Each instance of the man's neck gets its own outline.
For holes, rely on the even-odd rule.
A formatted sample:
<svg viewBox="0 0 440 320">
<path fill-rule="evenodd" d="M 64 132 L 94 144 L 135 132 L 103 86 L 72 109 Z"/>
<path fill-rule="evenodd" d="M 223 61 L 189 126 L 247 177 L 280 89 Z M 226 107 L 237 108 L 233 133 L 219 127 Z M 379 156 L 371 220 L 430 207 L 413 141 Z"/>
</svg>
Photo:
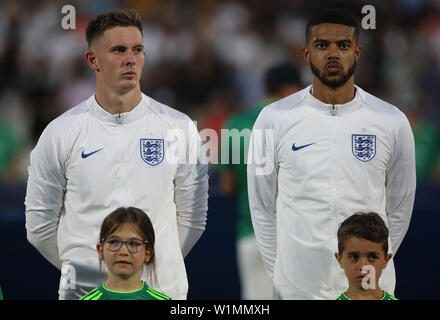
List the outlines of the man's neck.
<svg viewBox="0 0 440 320">
<path fill-rule="evenodd" d="M 98 104 L 105 110 L 111 114 L 116 114 L 125 113 L 130 111 L 140 103 L 142 96 L 140 89 L 138 87 L 130 91 L 122 94 L 116 93 L 102 89 L 98 88 L 95 97 Z"/>
<path fill-rule="evenodd" d="M 313 96 L 324 103 L 329 104 L 344 104 L 350 101 L 354 98 L 356 90 L 354 86 L 353 78 L 349 79 L 345 84 L 340 87 L 333 89 L 322 83 L 319 79 L 315 77 L 313 84 Z"/>
</svg>

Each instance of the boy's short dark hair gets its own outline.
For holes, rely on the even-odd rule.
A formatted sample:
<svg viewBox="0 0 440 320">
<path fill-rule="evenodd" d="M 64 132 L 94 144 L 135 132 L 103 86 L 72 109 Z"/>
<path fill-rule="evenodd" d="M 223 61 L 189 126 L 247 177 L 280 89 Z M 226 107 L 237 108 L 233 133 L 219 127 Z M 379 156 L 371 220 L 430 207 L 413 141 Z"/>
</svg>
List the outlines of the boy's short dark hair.
<svg viewBox="0 0 440 320">
<path fill-rule="evenodd" d="M 355 236 L 364 239 L 377 243 L 382 243 L 382 245 L 385 255 L 388 253 L 388 241 L 389 231 L 383 219 L 376 213 L 372 212 L 368 213 L 355 213 L 344 221 L 340 226 L 337 233 L 338 241 L 338 249 L 340 255 L 344 250 L 345 242 L 351 237 Z"/>
<path fill-rule="evenodd" d="M 114 27 L 121 26 L 125 27 L 132 26 L 137 27 L 142 35 L 142 22 L 136 10 L 132 9 L 122 9 L 118 10 L 109 12 L 98 15 L 95 19 L 89 22 L 86 31 L 86 38 L 90 49 L 92 43 L 95 39 L 101 35 L 107 30 Z"/>
<path fill-rule="evenodd" d="M 354 37 L 355 43 L 357 43 L 359 39 L 359 24 L 355 18 L 349 13 L 345 11 L 341 10 L 332 9 L 328 9 L 319 13 L 311 18 L 307 25 L 306 30 L 306 43 L 309 44 L 309 37 L 311 28 L 314 26 L 326 23 L 339 24 L 355 28 Z"/>
</svg>

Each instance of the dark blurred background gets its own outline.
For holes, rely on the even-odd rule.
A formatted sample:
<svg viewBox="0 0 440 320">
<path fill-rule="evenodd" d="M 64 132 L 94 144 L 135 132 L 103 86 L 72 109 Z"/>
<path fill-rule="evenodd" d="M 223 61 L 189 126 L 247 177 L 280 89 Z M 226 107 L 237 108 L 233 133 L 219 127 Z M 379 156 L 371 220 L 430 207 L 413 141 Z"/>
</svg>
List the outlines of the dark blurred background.
<svg viewBox="0 0 440 320">
<path fill-rule="evenodd" d="M 3 253 L 0 258 L 0 281 L 5 299 L 57 299 L 59 272 L 46 261 L 27 243 L 24 225 L 24 203 L 29 155 L 45 126 L 56 117 L 94 93 L 96 86 L 93 73 L 88 68 L 83 56 L 86 50 L 85 31 L 88 21 L 100 13 L 119 8 L 136 8 L 144 21 L 144 44 L 147 52 L 141 85 L 143 92 L 159 101 L 186 113 L 198 122 L 198 129 L 211 128 L 219 132 L 228 116 L 234 112 L 253 109 L 264 96 L 263 74 L 266 70 L 277 63 L 288 61 L 298 67 L 304 86 L 311 83 L 312 76 L 301 54 L 307 20 L 321 8 L 344 7 L 362 20 L 361 8 L 368 3 L 376 8 L 376 30 L 362 30 L 360 41 L 364 49 L 355 76 L 355 82 L 365 90 L 399 107 L 409 117 L 415 137 L 418 185 L 414 211 L 409 231 L 395 259 L 397 274 L 396 296 L 401 299 L 438 299 L 440 260 L 437 232 L 440 221 L 440 134 L 440 0 L 349 1 L 229 0 L 155 0 L 63 1 L 45 0 L 31 1 L 0 1 L 0 241 Z M 236 263 L 236 200 L 234 196 L 225 196 L 220 192 L 217 165 L 210 165 L 210 194 L 207 229 L 201 239 L 186 259 L 190 287 L 188 299 L 240 299 L 240 287 Z M 68 3 L 76 8 L 76 30 L 63 30 L 61 8 Z"/>
</svg>

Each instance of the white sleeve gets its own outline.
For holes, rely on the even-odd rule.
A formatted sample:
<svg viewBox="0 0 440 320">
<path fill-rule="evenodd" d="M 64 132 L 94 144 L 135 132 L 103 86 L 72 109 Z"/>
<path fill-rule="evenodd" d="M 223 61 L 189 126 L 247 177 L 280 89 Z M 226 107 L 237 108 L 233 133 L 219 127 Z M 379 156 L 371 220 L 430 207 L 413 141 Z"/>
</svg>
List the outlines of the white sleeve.
<svg viewBox="0 0 440 320">
<path fill-rule="evenodd" d="M 276 207 L 278 172 L 278 168 L 275 153 L 275 134 L 270 125 L 266 125 L 264 119 L 265 110 L 263 109 L 253 128 L 250 141 L 247 170 L 248 193 L 250 209 L 253 226 L 260 252 L 264 263 L 271 277 L 273 274 L 277 250 L 277 226 Z"/>
<path fill-rule="evenodd" d="M 57 232 L 60 213 L 63 204 L 63 200 L 66 181 L 64 173 L 61 148 L 61 144 L 51 125 L 49 125 L 42 134 L 35 148 L 31 153 L 30 158 L 29 175 L 25 200 L 26 212 L 26 221 L 27 239 L 49 262 L 59 269 L 61 269 L 61 263 L 59 255 L 57 240 Z"/>
<path fill-rule="evenodd" d="M 393 253 L 396 253 L 408 229 L 412 213 L 414 201 L 416 185 L 415 152 L 414 139 L 409 122 L 405 117 L 395 134 L 394 139 L 394 148 L 386 178 L 386 211 Z"/>
<path fill-rule="evenodd" d="M 207 164 L 200 162 L 200 156 L 202 153 L 202 145 L 200 137 L 193 122 L 189 120 L 189 130 L 186 135 L 186 157 L 178 166 L 174 182 L 176 211 L 177 211 L 177 225 L 182 253 L 184 257 L 187 255 L 204 232 L 206 223 L 208 206 L 208 181 Z"/>
</svg>

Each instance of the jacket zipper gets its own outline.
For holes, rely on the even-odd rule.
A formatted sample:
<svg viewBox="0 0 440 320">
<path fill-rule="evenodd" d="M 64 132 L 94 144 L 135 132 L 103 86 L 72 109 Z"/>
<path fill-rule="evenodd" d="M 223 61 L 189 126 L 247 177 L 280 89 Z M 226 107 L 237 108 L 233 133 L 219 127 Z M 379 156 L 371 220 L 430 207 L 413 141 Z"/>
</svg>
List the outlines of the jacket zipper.
<svg viewBox="0 0 440 320">
<path fill-rule="evenodd" d="M 331 197 L 332 199 L 331 208 L 333 224 L 332 229 L 336 229 L 338 224 L 335 205 L 335 197 L 336 199 L 335 191 L 336 171 L 336 166 L 333 166 L 331 170 L 332 170 L 331 177 Z M 334 143 L 332 151 L 332 160 L 334 163 L 336 156 L 336 149 L 335 151 L 336 146 L 335 144 L 336 132 L 337 122 L 336 124 L 337 118 L 333 119 L 335 120 L 331 120 L 332 130 L 332 135 L 331 139 Z M 337 109 L 336 107 L 333 103 L 330 109 L 330 115 L 334 118 L 337 114 Z M 335 278 L 334 272 L 333 270 L 331 276 Z M 333 289 L 335 289 L 335 287 L 333 284 Z"/>
<path fill-rule="evenodd" d="M 334 104 L 331 106 L 330 113 L 332 116 L 336 116 L 337 114 L 337 110 L 335 105 Z"/>
</svg>

